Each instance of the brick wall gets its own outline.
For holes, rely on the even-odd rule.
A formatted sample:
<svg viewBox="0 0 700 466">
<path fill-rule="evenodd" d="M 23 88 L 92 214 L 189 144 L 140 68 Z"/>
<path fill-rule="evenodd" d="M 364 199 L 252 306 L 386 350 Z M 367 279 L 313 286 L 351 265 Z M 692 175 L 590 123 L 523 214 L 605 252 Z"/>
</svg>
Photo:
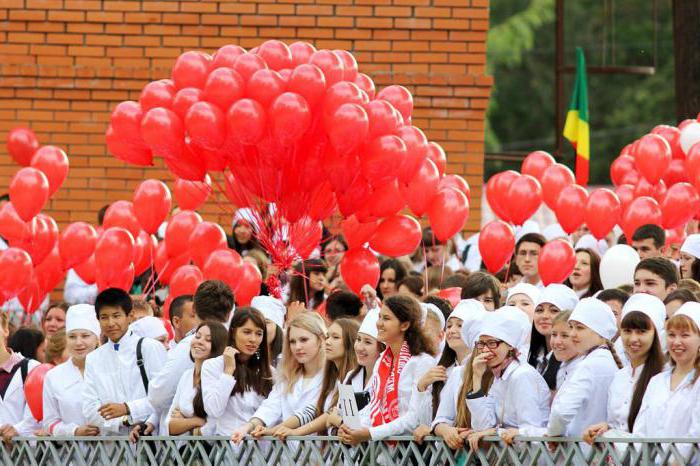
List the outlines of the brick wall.
<svg viewBox="0 0 700 466">
<path fill-rule="evenodd" d="M 424 130 L 430 139 L 440 142 L 448 153 L 448 172 L 464 174 L 472 189 L 472 211 L 467 229 L 478 229 L 483 170 L 484 118 L 492 80 L 485 68 L 485 44 L 488 26 L 488 0 L 252 0 L 237 1 L 75 0 L 1 0 L 0 5 L 0 137 L 4 142 L 7 132 L 16 125 L 30 125 L 42 143 L 62 146 L 69 155 L 71 168 L 68 179 L 46 209 L 61 225 L 78 220 L 95 221 L 96 211 L 111 200 L 130 199 L 138 181 L 149 177 L 173 180 L 159 159 L 156 168 L 143 169 L 129 166 L 106 154 L 104 134 L 111 109 L 119 101 L 138 98 L 140 90 L 147 81 L 167 77 L 176 57 L 185 50 L 199 49 L 211 53 L 224 44 L 238 44 L 249 49 L 272 37 L 289 42 L 305 39 L 319 48 L 344 49 L 354 52 L 362 71 L 372 76 L 379 88 L 391 84 L 406 85 L 415 97 L 414 124 Z M 9 181 L 16 170 L 3 144 L 0 150 L 0 192 L 6 192 Z M 204 210 L 204 215 L 228 227 L 230 219 L 229 208 L 210 201 Z"/>
</svg>

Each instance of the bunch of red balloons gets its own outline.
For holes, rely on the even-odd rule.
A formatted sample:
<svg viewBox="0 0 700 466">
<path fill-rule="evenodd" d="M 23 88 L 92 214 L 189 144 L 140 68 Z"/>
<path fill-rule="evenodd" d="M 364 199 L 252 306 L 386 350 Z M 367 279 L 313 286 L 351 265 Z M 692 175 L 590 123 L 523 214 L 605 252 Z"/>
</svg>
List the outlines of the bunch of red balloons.
<svg viewBox="0 0 700 466">
<path fill-rule="evenodd" d="M 438 239 L 446 240 L 462 229 L 469 212 L 469 185 L 459 176 L 445 175 L 446 159 L 442 148 L 411 123 L 413 97 L 403 86 L 391 85 L 377 92 L 372 79 L 360 72 L 353 54 L 343 50 L 317 50 L 307 42 L 286 43 L 272 39 L 249 51 L 235 45 L 223 46 L 214 55 L 192 51 L 181 54 L 174 65 L 171 78 L 147 83 L 137 101 L 121 102 L 113 111 L 106 137 L 110 152 L 123 161 L 144 166 L 152 165 L 154 156 L 162 157 L 171 172 L 183 180 L 202 182 L 208 172 L 225 172 L 226 194 L 235 205 L 255 207 L 274 202 L 292 229 L 299 230 L 328 218 L 337 208 L 345 220 L 362 226 L 362 232 L 373 231 L 360 243 L 353 244 L 358 254 L 347 254 L 341 270 L 347 280 L 360 266 L 361 260 L 352 263 L 351 258 L 363 256 L 367 242 L 381 254 L 398 255 L 414 251 L 420 240 L 420 226 L 413 217 L 400 213 L 407 207 L 417 216 L 426 214 Z M 167 247 L 170 259 L 181 262 L 182 248 Z M 197 220 L 187 213 L 187 223 L 191 228 Z"/>
</svg>

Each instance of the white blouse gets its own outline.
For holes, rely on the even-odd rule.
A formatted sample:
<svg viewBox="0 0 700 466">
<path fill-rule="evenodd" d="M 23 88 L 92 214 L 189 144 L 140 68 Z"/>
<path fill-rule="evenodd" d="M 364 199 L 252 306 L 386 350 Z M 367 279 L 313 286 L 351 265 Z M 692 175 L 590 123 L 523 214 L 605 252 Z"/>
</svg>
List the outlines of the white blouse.
<svg viewBox="0 0 700 466">
<path fill-rule="evenodd" d="M 165 431 L 169 436 L 169 424 L 172 412 L 177 408 L 185 418 L 190 418 L 195 416 L 193 402 L 195 396 L 197 392 L 194 383 L 194 369 L 188 369 L 182 375 L 178 383 L 174 397 L 165 419 Z M 201 429 L 202 435 L 215 435 L 214 428 L 215 423 L 207 416 L 207 422 Z"/>
<path fill-rule="evenodd" d="M 449 373 L 448 378 L 440 394 L 439 404 L 435 418 L 431 424 L 431 428 L 435 428 L 439 424 L 443 423 L 451 426 L 455 426 L 457 413 L 459 393 L 462 385 L 464 369 L 463 366 L 457 366 Z"/>
<path fill-rule="evenodd" d="M 312 404 L 316 402 L 320 393 L 321 389 L 323 374 L 323 370 L 319 370 L 317 374 L 312 378 L 300 378 L 295 382 L 290 391 L 287 391 L 287 381 L 278 381 L 274 386 L 271 393 L 259 406 L 252 416 L 245 420 L 246 422 L 251 418 L 259 418 L 266 426 L 271 427 L 276 425 Z"/>
<path fill-rule="evenodd" d="M 54 436 L 73 436 L 77 428 L 87 424 L 87 420 L 82 412 L 83 394 L 85 387 L 83 376 L 72 360 L 68 359 L 67 361 L 48 371 L 44 379 L 43 392 L 43 413 L 42 428 Z"/>
<path fill-rule="evenodd" d="M 633 370 L 631 366 L 625 366 L 616 373 L 613 379 L 609 389 L 607 408 L 607 422 L 610 428 L 621 431 L 629 432 L 628 423 L 628 418 L 633 394 L 636 384 L 643 369 L 644 365 L 640 365 L 639 367 Z"/>
</svg>

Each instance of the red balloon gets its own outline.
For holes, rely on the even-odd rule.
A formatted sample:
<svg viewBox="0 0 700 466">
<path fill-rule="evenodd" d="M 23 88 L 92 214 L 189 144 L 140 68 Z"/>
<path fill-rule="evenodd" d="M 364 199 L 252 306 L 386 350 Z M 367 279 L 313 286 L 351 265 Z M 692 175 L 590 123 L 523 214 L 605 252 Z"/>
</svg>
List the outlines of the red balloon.
<svg viewBox="0 0 700 466">
<path fill-rule="evenodd" d="M 322 100 L 326 92 L 326 79 L 321 69 L 313 64 L 299 64 L 292 72 L 287 87 L 288 91 L 296 93 L 302 96 L 308 103 L 312 107 L 316 107 Z"/>
<path fill-rule="evenodd" d="M 239 282 L 242 269 L 242 260 L 240 256 L 236 251 L 229 249 L 219 249 L 212 252 L 207 259 L 202 270 L 205 279 L 210 280 L 220 280 L 228 284 L 232 291 Z"/>
<path fill-rule="evenodd" d="M 425 159 L 419 170 L 405 188 L 402 192 L 407 204 L 413 213 L 418 216 L 422 216 L 427 209 L 433 196 L 437 191 L 440 182 L 438 170 L 430 159 Z"/>
<path fill-rule="evenodd" d="M 685 230 L 685 226 L 674 229 L 666 230 L 666 240 L 665 244 L 667 247 L 673 245 L 680 245 L 684 242 L 687 237 L 686 231 Z"/>
<path fill-rule="evenodd" d="M 203 53 L 194 51 L 188 51 L 179 56 L 172 70 L 172 79 L 178 89 L 189 87 L 203 88 L 208 75 L 209 67 L 211 61 L 209 56 Z"/>
<path fill-rule="evenodd" d="M 622 209 L 621 201 L 616 194 L 608 189 L 602 188 L 593 191 L 590 195 L 585 205 L 585 209 L 584 220 L 591 233 L 598 240 L 605 238 L 620 221 Z M 622 185 L 618 188 L 622 188 L 627 185 Z M 629 202 L 632 202 L 630 197 Z"/>
<path fill-rule="evenodd" d="M 189 251 L 191 259 L 197 267 L 202 268 L 210 255 L 215 250 L 227 248 L 227 241 L 226 234 L 220 225 L 211 222 L 205 221 L 196 226 L 190 235 L 189 240 Z"/>
<path fill-rule="evenodd" d="M 31 237 L 31 223 L 27 223 L 20 218 L 11 202 L 5 202 L 0 205 L 0 236 L 8 241 L 25 241 Z"/>
<path fill-rule="evenodd" d="M 171 172 L 179 178 L 191 181 L 202 181 L 206 173 L 206 161 L 196 152 L 191 144 L 185 144 L 183 150 L 175 157 L 166 157 L 165 162 Z"/>
<path fill-rule="evenodd" d="M 528 154 L 528 155 L 523 161 L 521 165 L 521 173 L 524 175 L 529 175 L 541 182 L 544 173 L 548 168 L 556 163 L 554 158 L 547 152 L 543 151 L 535 151 Z"/>
<path fill-rule="evenodd" d="M 293 59 L 293 63 L 296 65 L 307 64 L 312 54 L 316 52 L 315 46 L 307 42 L 299 41 L 293 43 L 289 46 Z"/>
<path fill-rule="evenodd" d="M 257 53 L 260 56 L 264 59 L 268 66 L 274 70 L 279 70 L 289 68 L 293 65 L 293 59 L 291 50 L 284 42 L 277 40 L 268 40 L 259 46 Z"/>
<path fill-rule="evenodd" d="M 361 288 L 365 285 L 370 285 L 373 289 L 377 286 L 380 274 L 380 268 L 378 260 L 370 251 L 362 247 L 358 247 L 350 249 L 344 253 L 340 266 L 342 279 L 355 294 L 360 295 Z"/>
<path fill-rule="evenodd" d="M 31 167 L 26 167 L 21 169 L 15 174 L 10 183 L 9 192 L 9 196 L 13 206 L 17 214 L 23 221 L 27 222 L 36 216 L 46 204 L 49 196 L 49 183 L 47 178 L 41 171 Z"/>
<path fill-rule="evenodd" d="M 685 158 L 685 155 L 680 145 L 680 130 L 675 127 L 667 125 L 657 125 L 651 132 L 652 134 L 656 134 L 664 138 L 668 142 L 672 152 L 672 158 L 681 160 Z"/>
<path fill-rule="evenodd" d="M 26 314 L 33 314 L 40 306 L 45 297 L 46 293 L 41 290 L 35 277 L 34 273 L 24 289 L 17 295 L 17 299 L 24 310 Z"/>
<path fill-rule="evenodd" d="M 164 285 L 168 284 L 172 275 L 179 267 L 190 263 L 189 255 L 187 252 L 177 257 L 169 257 L 167 253 L 167 249 L 164 241 L 158 244 L 155 256 L 154 265 L 157 275 L 158 282 Z"/>
<path fill-rule="evenodd" d="M 366 111 L 360 105 L 352 103 L 347 103 L 340 106 L 333 115 L 327 122 L 327 130 L 331 143 L 339 154 L 346 154 L 355 151 L 365 139 L 368 133 L 369 127 L 369 121 Z"/>
<path fill-rule="evenodd" d="M 662 181 L 664 181 L 666 185 L 670 187 L 677 183 L 684 182 L 691 182 L 686 167 L 686 163 L 684 159 L 679 159 L 675 158 L 671 160 L 671 161 L 666 172 L 663 177 Z"/>
<path fill-rule="evenodd" d="M 330 86 L 343 79 L 344 68 L 341 60 L 339 57 L 329 50 L 320 50 L 313 53 L 309 58 L 309 63 L 315 65 L 323 71 L 327 83 Z"/>
<path fill-rule="evenodd" d="M 376 99 L 382 99 L 391 103 L 401 114 L 405 122 L 409 122 L 411 118 L 413 107 L 413 97 L 408 89 L 399 85 L 390 85 L 379 92 Z"/>
<path fill-rule="evenodd" d="M 562 189 L 556 206 L 555 213 L 558 221 L 566 233 L 571 234 L 584 222 L 585 210 L 588 198 L 588 193 L 585 188 L 578 185 L 570 185 Z"/>
<path fill-rule="evenodd" d="M 513 180 L 508 189 L 507 197 L 509 200 L 507 207 L 511 221 L 516 225 L 521 225 L 536 213 L 540 206 L 542 201 L 542 190 L 539 182 L 533 177 L 529 175 L 521 175 Z"/>
<path fill-rule="evenodd" d="M 226 115 L 227 127 L 227 133 L 230 138 L 242 144 L 253 145 L 258 143 L 263 137 L 267 128 L 267 118 L 264 107 L 256 101 L 251 99 L 240 99 L 231 106 Z"/>
<path fill-rule="evenodd" d="M 40 290 L 45 293 L 50 293 L 65 276 L 62 262 L 58 247 L 56 245 L 51 252 L 40 264 L 35 267 L 35 277 Z"/>
<path fill-rule="evenodd" d="M 167 254 L 170 258 L 181 256 L 189 250 L 189 238 L 197 225 L 202 222 L 201 216 L 195 212 L 190 210 L 185 210 L 178 213 L 171 218 L 166 229 L 164 241 L 167 250 Z"/>
<path fill-rule="evenodd" d="M 142 274 L 153 265 L 155 258 L 158 242 L 154 236 L 142 230 L 135 241 L 134 252 L 134 272 L 136 277 Z"/>
<path fill-rule="evenodd" d="M 102 276 L 108 283 L 119 277 L 132 264 L 134 256 L 134 237 L 126 229 L 118 227 L 106 228 L 97 242 L 94 253 L 95 257 L 95 263 L 98 277 Z"/>
<path fill-rule="evenodd" d="M 655 198 L 659 203 L 663 198 L 667 190 L 664 181 L 660 179 L 657 185 L 651 185 L 646 179 L 642 177 L 637 184 L 634 189 L 634 193 L 635 197 L 647 196 Z"/>
<path fill-rule="evenodd" d="M 252 298 L 260 294 L 260 290 L 262 282 L 262 276 L 257 266 L 244 260 L 240 269 L 239 281 L 234 291 L 236 303 L 239 306 L 249 306 Z"/>
<path fill-rule="evenodd" d="M 576 258 L 575 253 L 571 245 L 566 241 L 560 239 L 556 239 L 547 243 L 540 252 L 538 260 L 538 270 L 543 283 L 546 286 L 552 283 L 561 283 L 568 278 L 573 271 L 576 264 Z"/>
<path fill-rule="evenodd" d="M 51 196 L 58 190 L 65 180 L 68 174 L 69 166 L 68 158 L 63 150 L 55 146 L 43 146 L 36 151 L 31 161 L 31 166 L 43 172 L 47 177 L 49 184 L 49 196 Z"/>
<path fill-rule="evenodd" d="M 173 111 L 164 108 L 156 107 L 148 111 L 145 115 L 141 123 L 141 134 L 145 142 L 152 151 L 157 154 L 165 157 L 176 158 L 181 154 L 184 141 L 185 129 L 182 120 Z"/>
<path fill-rule="evenodd" d="M 243 82 L 247 82 L 257 70 L 268 68 L 265 61 L 260 57 L 254 53 L 244 53 L 237 58 L 233 67 L 233 68 L 240 76 L 243 80 Z"/>
<path fill-rule="evenodd" d="M 167 108 L 171 108 L 176 91 L 174 84 L 169 78 L 148 83 L 143 89 L 139 97 L 139 104 L 144 111 L 148 111 L 152 108 L 160 107 Z"/>
<path fill-rule="evenodd" d="M 285 82 L 281 75 L 276 71 L 269 69 L 262 69 L 255 72 L 248 81 L 246 88 L 246 96 L 260 103 L 265 107 L 269 106 L 281 93 L 285 91 Z"/>
<path fill-rule="evenodd" d="M 405 183 L 410 182 L 424 163 L 428 156 L 428 142 L 424 133 L 417 127 L 407 125 L 400 128 L 396 134 L 403 140 L 406 145 L 406 155 L 403 163 L 400 169 L 399 176 L 400 180 Z"/>
<path fill-rule="evenodd" d="M 435 235 L 439 240 L 445 242 L 461 230 L 464 226 L 469 214 L 469 203 L 465 195 L 461 192 L 453 188 L 445 188 L 438 191 L 431 201 L 427 211 L 427 215 Z"/>
<path fill-rule="evenodd" d="M 308 104 L 304 98 L 298 94 L 290 92 L 285 92 L 276 99 L 271 106 L 269 115 L 273 137 L 282 144 L 287 145 L 297 142 L 308 129 L 311 123 L 311 112 Z"/>
<path fill-rule="evenodd" d="M 129 292 L 133 285 L 135 274 L 135 267 L 133 263 L 130 263 L 125 269 L 117 271 L 110 271 L 102 269 L 98 269 L 96 273 L 96 282 L 98 290 L 102 291 L 108 288 L 117 288 Z"/>
<path fill-rule="evenodd" d="M 138 137 L 141 142 L 137 143 L 128 142 L 125 133 L 120 133 L 109 124 L 105 134 L 105 141 L 109 152 L 118 159 L 128 163 L 140 166 L 153 166 L 153 155 L 150 149 L 138 132 Z"/>
<path fill-rule="evenodd" d="M 471 201 L 470 196 L 470 188 L 468 183 L 461 175 L 449 174 L 451 175 L 446 175 L 441 179 L 439 184 L 439 188 L 451 187 L 456 189 L 464 193 L 468 200 Z"/>
<path fill-rule="evenodd" d="M 483 261 L 487 268 L 491 273 L 495 273 L 501 270 L 510 259 L 513 253 L 515 245 L 515 239 L 512 228 L 506 223 L 500 220 L 494 220 L 485 225 L 479 234 L 478 246 Z"/>
<path fill-rule="evenodd" d="M 237 57 L 246 53 L 245 49 L 237 45 L 226 45 L 220 48 L 219 48 L 212 58 L 212 62 L 210 66 L 212 70 L 222 67 L 226 67 L 230 68 L 234 66 Z"/>
<path fill-rule="evenodd" d="M 288 230 L 289 238 L 289 243 L 300 257 L 305 260 L 309 258 L 312 253 L 320 244 L 322 237 L 322 222 L 313 220 L 309 217 L 305 216 L 290 225 Z"/>
<path fill-rule="evenodd" d="M 361 161 L 362 171 L 366 179 L 373 185 L 378 185 L 387 182 L 396 177 L 397 167 L 400 166 L 406 154 L 406 145 L 399 137 L 392 135 L 384 135 L 373 140 L 368 146 L 366 152 L 361 154 Z"/>
<path fill-rule="evenodd" d="M 422 236 L 422 231 L 420 225 L 414 218 L 404 215 L 394 215 L 385 219 L 380 223 L 370 241 L 370 247 L 374 250 L 383 255 L 394 257 L 412 254 L 416 249 L 420 243 Z"/>
<path fill-rule="evenodd" d="M 695 143 L 689 150 L 686 156 L 686 163 L 687 171 L 691 180 L 697 180 L 700 176 L 700 144 Z"/>
<path fill-rule="evenodd" d="M 507 196 L 508 190 L 511 184 L 520 174 L 512 170 L 508 170 L 496 174 L 489 179 L 486 185 L 486 198 L 491 209 L 497 216 L 506 222 L 510 220 L 510 214 L 508 208 L 509 200 Z"/>
<path fill-rule="evenodd" d="M 663 222 L 662 224 L 665 229 L 673 229 L 683 226 L 697 214 L 700 207 L 700 197 L 696 189 L 690 183 L 677 183 L 669 188 L 661 204 L 661 208 L 663 216 Z"/>
<path fill-rule="evenodd" d="M 563 188 L 574 183 L 576 179 L 570 169 L 564 165 L 556 163 L 545 170 L 541 181 L 543 196 L 543 200 L 550 209 L 555 210 L 558 198 Z"/>
<path fill-rule="evenodd" d="M 243 97 L 245 86 L 245 81 L 238 72 L 230 68 L 219 68 L 212 71 L 208 77 L 202 95 L 202 99 L 216 105 L 222 110 L 226 110 L 236 101 Z"/>
<path fill-rule="evenodd" d="M 91 285 L 96 282 L 96 266 L 95 257 L 92 253 L 89 258 L 85 261 L 77 265 L 73 268 L 77 275 L 87 284 Z"/>
<path fill-rule="evenodd" d="M 350 249 L 361 247 L 371 239 L 378 227 L 379 222 L 376 220 L 365 223 L 360 223 L 355 215 L 351 215 L 341 222 L 341 227 L 344 237 L 347 242 Z"/>
<path fill-rule="evenodd" d="M 173 296 L 190 295 L 194 295 L 198 286 L 204 281 L 204 276 L 198 267 L 194 265 L 183 265 L 176 270 L 173 274 L 170 281 L 170 292 Z"/>
<path fill-rule="evenodd" d="M 215 150 L 223 145 L 226 137 L 226 118 L 224 112 L 214 104 L 202 101 L 192 105 L 188 111 L 185 118 L 185 127 L 192 143 L 199 145 L 209 150 Z"/>
<path fill-rule="evenodd" d="M 620 201 L 621 205 L 621 214 L 625 211 L 628 205 L 634 200 L 635 196 L 634 192 L 635 188 L 634 186 L 627 184 L 623 184 L 615 187 L 615 193 L 618 197 Z"/>
<path fill-rule="evenodd" d="M 374 100 L 363 106 L 366 108 L 369 120 L 369 138 L 373 139 L 377 137 L 389 134 L 397 134 L 402 125 L 398 111 L 388 102 L 383 100 Z M 362 99 L 361 91 L 356 87 L 358 93 L 356 99 Z"/>
<path fill-rule="evenodd" d="M 212 190 L 210 177 L 207 174 L 204 181 L 189 181 L 178 178 L 176 179 L 173 191 L 174 196 L 177 203 L 182 210 L 195 210 L 201 206 L 206 201 Z"/>
<path fill-rule="evenodd" d="M 132 238 L 136 238 L 141 230 L 141 226 L 135 214 L 133 203 L 129 201 L 120 200 L 111 204 L 107 209 L 104 216 L 103 225 L 104 229 L 106 230 L 112 227 L 120 227 L 126 229 L 131 234 Z"/>
<path fill-rule="evenodd" d="M 184 120 L 191 106 L 198 102 L 202 99 L 202 91 L 197 88 L 188 87 L 180 90 L 175 94 L 172 105 L 172 109 L 178 116 L 182 120 Z"/>
<path fill-rule="evenodd" d="M 376 91 L 375 85 L 373 81 L 370 77 L 363 73 L 358 73 L 354 81 L 355 84 L 368 95 L 368 97 L 372 100 L 374 99 Z"/>
<path fill-rule="evenodd" d="M 624 212 L 622 218 L 621 226 L 627 238 L 631 238 L 637 229 L 641 226 L 647 224 L 651 224 L 662 225 L 662 212 L 656 200 L 650 197 L 643 196 L 635 199 L 631 202 Z"/>
<path fill-rule="evenodd" d="M 634 155 L 635 157 L 635 165 L 640 174 L 652 184 L 657 184 L 661 179 L 667 169 L 672 157 L 671 148 L 667 140 L 656 134 L 647 134 L 640 139 L 635 149 Z"/>
<path fill-rule="evenodd" d="M 447 163 L 444 149 L 437 143 L 432 141 L 428 143 L 428 151 L 427 155 L 435 164 L 441 176 L 444 175 L 446 169 Z"/>
<path fill-rule="evenodd" d="M 39 147 L 39 143 L 34 132 L 27 128 L 14 128 L 8 133 L 7 140 L 7 149 L 12 158 L 21 166 L 27 166 L 29 165 L 34 154 Z"/>
<path fill-rule="evenodd" d="M 27 252 L 17 248 L 11 247 L 0 252 L 0 269 L 6 272 L 0 275 L 0 290 L 6 297 L 10 298 L 20 293 L 31 279 L 33 268 L 31 258 Z"/>
<path fill-rule="evenodd" d="M 25 249 L 30 254 L 33 264 L 37 265 L 42 263 L 45 258 L 51 253 L 57 243 L 59 234 L 59 230 L 55 220 L 51 217 L 40 213 L 33 219 L 33 238 L 32 236 L 30 247 Z"/>
<path fill-rule="evenodd" d="M 58 243 L 59 250 L 64 269 L 69 269 L 85 262 L 92 256 L 98 239 L 98 235 L 96 231 L 90 224 L 83 222 L 76 222 L 67 226 L 61 234 Z"/>
<path fill-rule="evenodd" d="M 133 211 L 141 227 L 149 234 L 154 234 L 167 217 L 172 207 L 172 200 L 170 191 L 165 183 L 154 179 L 148 179 L 139 184 L 134 193 L 133 200 Z"/>
<path fill-rule="evenodd" d="M 370 215 L 377 218 L 387 217 L 395 214 L 401 210 L 406 204 L 397 181 L 393 181 L 380 186 L 374 189 L 371 195 L 371 202 L 368 206 Z"/>
<path fill-rule="evenodd" d="M 53 364 L 44 363 L 35 367 L 27 374 L 27 378 L 24 382 L 24 393 L 26 401 L 34 418 L 39 422 L 41 422 L 43 418 L 43 386 L 45 377 L 47 372 L 54 368 Z"/>
<path fill-rule="evenodd" d="M 343 72 L 343 80 L 347 81 L 354 82 L 357 77 L 358 73 L 358 64 L 354 56 L 349 52 L 345 50 L 333 50 L 333 53 L 338 56 L 343 64 L 344 71 Z"/>
</svg>

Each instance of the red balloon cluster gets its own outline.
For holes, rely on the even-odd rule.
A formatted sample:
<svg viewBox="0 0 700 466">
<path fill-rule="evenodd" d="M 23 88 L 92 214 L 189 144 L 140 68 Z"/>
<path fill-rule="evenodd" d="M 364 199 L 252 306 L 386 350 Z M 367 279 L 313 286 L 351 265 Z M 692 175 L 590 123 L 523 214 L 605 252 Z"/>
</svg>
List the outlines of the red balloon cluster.
<svg viewBox="0 0 700 466">
<path fill-rule="evenodd" d="M 182 54 L 173 66 L 171 78 L 147 83 L 137 101 L 123 101 L 114 108 L 106 135 L 109 151 L 119 159 L 141 166 L 152 165 L 154 156 L 163 158 L 170 171 L 179 178 L 174 191 L 176 200 L 182 209 L 194 209 L 207 199 L 209 185 L 207 172 L 225 172 L 226 196 L 239 207 L 274 203 L 295 233 L 290 240 L 296 253 L 308 250 L 299 238 L 316 238 L 314 225 L 338 210 L 346 220 L 352 218 L 364 231 L 373 230 L 355 246 L 364 249 L 367 242 L 381 254 L 400 255 L 412 252 L 420 243 L 420 226 L 416 220 L 399 212 L 408 207 L 417 217 L 426 214 L 437 238 L 445 241 L 461 230 L 469 214 L 469 185 L 457 175 L 445 175 L 446 159 L 443 149 L 412 124 L 413 98 L 409 90 L 396 84 L 377 91 L 371 78 L 359 72 L 353 54 L 342 50 L 316 50 L 310 43 L 298 42 L 289 45 L 273 39 L 248 52 L 236 45 L 226 45 L 212 55 L 191 51 Z M 191 229 L 170 226 L 165 239 L 168 258 L 180 263 Z M 276 259 L 274 232 L 258 231 L 260 241 Z M 529 190 L 532 180 L 525 180 L 513 195 Z M 192 229 L 193 215 L 172 219 L 177 225 L 185 219 Z M 347 264 L 341 270 L 346 279 L 354 264 Z M 314 234 L 303 233 L 304 228 L 314 229 Z M 201 264 L 204 255 L 193 258 Z"/>
</svg>

